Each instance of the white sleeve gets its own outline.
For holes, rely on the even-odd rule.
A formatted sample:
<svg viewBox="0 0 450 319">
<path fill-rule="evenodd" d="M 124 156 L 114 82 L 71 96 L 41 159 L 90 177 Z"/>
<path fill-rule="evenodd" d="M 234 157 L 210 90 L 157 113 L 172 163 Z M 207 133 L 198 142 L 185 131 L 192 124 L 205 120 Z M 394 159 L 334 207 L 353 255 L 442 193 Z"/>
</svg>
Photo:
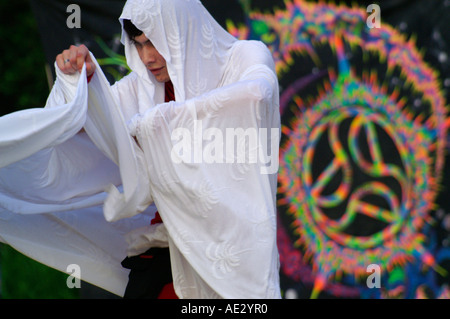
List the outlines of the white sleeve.
<svg viewBox="0 0 450 319">
<path fill-rule="evenodd" d="M 54 66 L 56 75 L 56 79 L 49 96 L 45 107 L 52 107 L 54 106 L 68 103 L 72 101 L 76 94 L 76 92 L 80 78 L 80 73 L 78 72 L 71 74 L 66 74 L 61 71 L 55 61 Z"/>
<path fill-rule="evenodd" d="M 121 182 L 118 167 L 101 152 L 92 142 L 85 133 L 79 133 L 86 121 L 87 105 L 87 83 L 82 81 L 74 82 L 81 76 L 86 76 L 84 67 L 81 75 L 57 80 L 44 108 L 29 109 L 12 113 L 0 118 L 0 191 L 0 206 L 13 212 L 30 214 L 59 211 L 69 209 L 76 209 L 102 203 L 105 196 L 104 190 L 109 184 L 119 185 Z"/>
<path fill-rule="evenodd" d="M 2 155 L 0 158 L 0 168 L 28 157 L 42 149 L 58 145 L 66 141 L 75 135 L 83 126 L 86 119 L 87 99 L 87 83 L 79 81 L 80 85 L 73 87 L 65 86 L 59 83 L 54 87 L 47 102 L 48 106 L 52 105 L 52 107 L 27 109 L 9 114 L 0 118 L 0 150 Z M 81 73 L 85 75 L 85 67 Z M 66 100 L 66 96 L 70 101 Z"/>
</svg>

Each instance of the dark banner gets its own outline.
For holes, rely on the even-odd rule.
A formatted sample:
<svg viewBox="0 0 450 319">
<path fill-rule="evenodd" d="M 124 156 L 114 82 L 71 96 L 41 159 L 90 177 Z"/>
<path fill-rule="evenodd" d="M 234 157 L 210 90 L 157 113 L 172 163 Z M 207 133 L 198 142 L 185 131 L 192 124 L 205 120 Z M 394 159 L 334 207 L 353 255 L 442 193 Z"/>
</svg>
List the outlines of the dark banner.
<svg viewBox="0 0 450 319">
<path fill-rule="evenodd" d="M 280 104 L 282 115 L 282 129 L 278 197 L 278 245 L 280 253 L 283 297 L 292 298 L 450 298 L 450 269 L 450 173 L 448 151 L 448 117 L 450 74 L 450 32 L 448 26 L 450 4 L 448 0 L 418 1 L 359 1 L 357 6 L 348 1 L 336 2 L 291 0 L 282 1 L 231 0 L 227 1 L 203 0 L 204 4 L 214 17 L 231 33 L 241 39 L 256 39 L 265 42 L 273 53 L 280 85 Z M 40 28 L 48 62 L 52 64 L 57 53 L 72 44 L 85 43 L 99 60 L 112 82 L 128 72 L 119 41 L 120 27 L 118 20 L 124 1 L 79 1 L 31 0 L 32 5 Z M 79 8 L 80 18 L 76 19 L 74 8 Z"/>
</svg>

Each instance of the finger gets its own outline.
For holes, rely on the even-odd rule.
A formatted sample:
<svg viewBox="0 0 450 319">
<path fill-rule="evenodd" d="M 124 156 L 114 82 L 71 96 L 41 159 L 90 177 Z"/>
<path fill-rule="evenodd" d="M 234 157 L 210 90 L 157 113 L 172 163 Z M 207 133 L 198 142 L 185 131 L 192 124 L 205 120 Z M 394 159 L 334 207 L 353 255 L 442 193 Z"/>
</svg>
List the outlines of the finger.
<svg viewBox="0 0 450 319">
<path fill-rule="evenodd" d="M 58 67 L 61 71 L 64 71 L 64 59 L 62 55 L 62 53 L 61 53 L 56 56 L 56 63 Z"/>
<path fill-rule="evenodd" d="M 73 70 L 76 71 L 78 70 L 77 59 L 79 49 L 77 46 L 71 45 L 69 51 L 69 57 L 68 55 L 69 62 Z"/>
<path fill-rule="evenodd" d="M 69 62 L 70 62 L 69 58 L 70 54 L 69 50 L 64 50 L 62 53 L 57 56 L 57 64 L 61 71 L 66 74 L 71 74 L 75 73 L 76 70 L 74 70 Z"/>
<path fill-rule="evenodd" d="M 72 74 L 76 72 L 76 71 L 72 66 L 70 62 L 70 58 L 71 54 L 70 48 L 69 50 L 64 50 L 62 53 L 65 73 L 70 74 Z"/>
<path fill-rule="evenodd" d="M 79 46 L 81 47 L 79 47 L 85 57 L 86 62 L 92 62 L 92 58 L 91 60 L 89 49 L 83 44 L 81 45 Z"/>
<path fill-rule="evenodd" d="M 96 67 L 95 64 L 92 59 L 88 48 L 84 45 L 82 43 L 79 48 L 80 52 L 79 55 L 83 57 L 82 60 L 83 60 L 81 64 L 78 65 L 79 69 L 83 68 L 82 67 L 82 63 L 85 63 L 86 65 L 86 70 L 87 76 L 93 75 L 91 74 L 94 73 Z"/>
<path fill-rule="evenodd" d="M 87 46 L 81 45 L 78 47 L 77 56 L 77 68 L 81 73 L 81 70 L 86 61 L 89 52 L 86 47 Z"/>
</svg>

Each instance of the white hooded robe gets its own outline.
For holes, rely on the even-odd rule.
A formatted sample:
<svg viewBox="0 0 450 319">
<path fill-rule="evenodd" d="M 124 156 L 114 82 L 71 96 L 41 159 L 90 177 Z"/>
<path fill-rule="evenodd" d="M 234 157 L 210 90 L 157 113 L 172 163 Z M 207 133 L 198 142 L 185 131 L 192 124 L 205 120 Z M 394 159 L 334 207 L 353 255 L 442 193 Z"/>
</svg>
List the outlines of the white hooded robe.
<svg viewBox="0 0 450 319">
<path fill-rule="evenodd" d="M 64 75 L 56 67 L 58 76 L 45 108 L 21 111 L 0 118 L 0 240 L 39 261 L 62 271 L 72 264 L 80 265 L 82 279 L 122 296 L 126 285 L 128 271 L 120 267 L 120 261 L 127 255 L 139 254 L 151 246 L 170 247 L 175 292 L 181 298 L 280 298 L 278 252 L 276 242 L 276 192 L 279 132 L 280 126 L 278 84 L 271 55 L 266 46 L 258 41 L 239 41 L 224 31 L 197 0 L 131 0 L 125 4 L 120 20 L 129 19 L 143 32 L 165 59 L 177 100 L 164 104 L 164 84 L 156 81 L 143 64 L 124 30 L 122 36 L 127 61 L 133 72 L 110 87 L 98 64 L 90 84 L 86 83 L 85 67 L 80 74 Z M 163 221 L 161 225 L 148 225 L 157 208 Z M 236 133 L 236 140 L 230 141 L 227 130 Z M 245 161 L 241 160 L 239 150 L 249 153 Z"/>
</svg>

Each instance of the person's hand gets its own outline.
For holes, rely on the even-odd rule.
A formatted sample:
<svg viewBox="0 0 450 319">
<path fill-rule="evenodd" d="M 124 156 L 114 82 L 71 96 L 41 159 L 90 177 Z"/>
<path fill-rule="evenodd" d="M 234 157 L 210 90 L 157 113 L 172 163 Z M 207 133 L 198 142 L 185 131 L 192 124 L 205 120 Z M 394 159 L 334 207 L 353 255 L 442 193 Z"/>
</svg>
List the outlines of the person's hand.
<svg viewBox="0 0 450 319">
<path fill-rule="evenodd" d="M 66 74 L 73 74 L 82 69 L 84 63 L 86 63 L 86 72 L 88 77 L 94 73 L 95 69 L 95 64 L 92 60 L 88 48 L 84 45 L 77 46 L 73 45 L 70 48 L 57 55 L 56 60 L 57 65 L 62 72 Z"/>
</svg>

